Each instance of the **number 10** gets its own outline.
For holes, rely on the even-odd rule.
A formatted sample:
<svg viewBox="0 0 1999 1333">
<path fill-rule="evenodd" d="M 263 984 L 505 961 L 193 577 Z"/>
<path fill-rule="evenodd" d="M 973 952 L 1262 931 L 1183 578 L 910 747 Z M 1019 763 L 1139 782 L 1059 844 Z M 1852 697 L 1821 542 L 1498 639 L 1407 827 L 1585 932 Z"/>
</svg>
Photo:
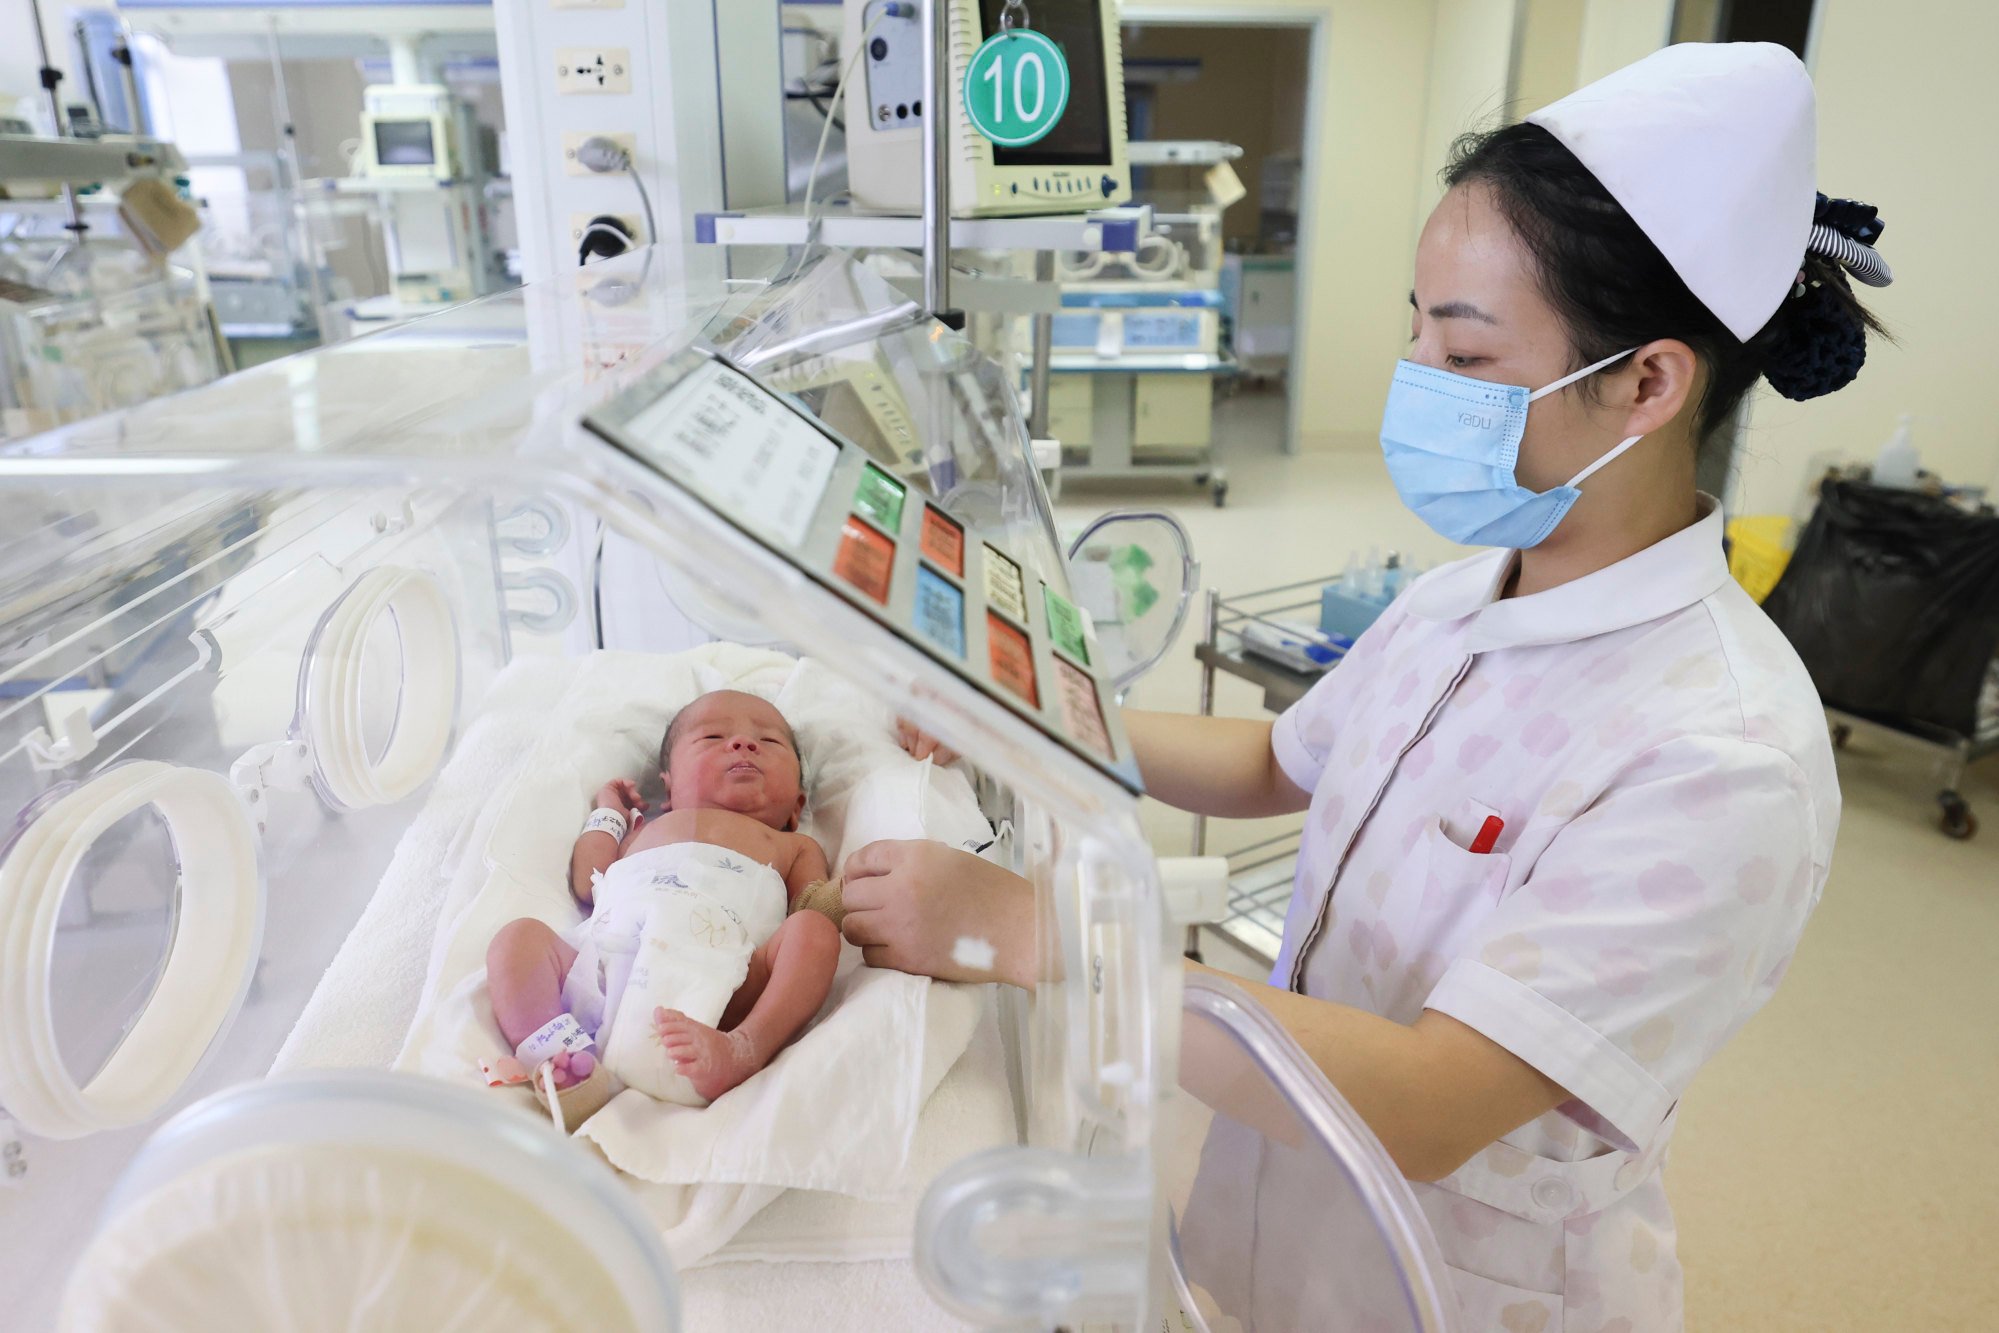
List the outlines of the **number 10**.
<svg viewBox="0 0 1999 1333">
<path fill-rule="evenodd" d="M 1045 106 L 1047 78 L 1042 58 L 1037 52 L 1027 51 L 1014 61 L 1012 83 L 1014 118 L 1031 124 L 1039 118 Z M 988 65 L 985 77 L 992 85 L 994 119 L 999 122 L 1008 118 L 1003 96 L 1001 60 L 994 60 Z M 1025 75 L 1031 64 L 1035 77 L 1035 100 L 1030 110 L 1024 99 Z"/>
</svg>

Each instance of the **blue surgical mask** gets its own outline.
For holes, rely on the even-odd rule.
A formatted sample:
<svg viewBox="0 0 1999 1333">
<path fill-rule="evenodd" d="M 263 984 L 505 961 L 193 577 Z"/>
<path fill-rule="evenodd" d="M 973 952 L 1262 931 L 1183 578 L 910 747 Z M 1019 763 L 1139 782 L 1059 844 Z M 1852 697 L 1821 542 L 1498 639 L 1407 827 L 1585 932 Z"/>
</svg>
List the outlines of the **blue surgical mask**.
<svg viewBox="0 0 1999 1333">
<path fill-rule="evenodd" d="M 1579 498 L 1581 482 L 1628 450 L 1641 436 L 1628 437 L 1562 486 L 1538 493 L 1519 485 L 1514 472 L 1530 403 L 1586 377 L 1631 354 L 1622 351 L 1530 393 L 1525 387 L 1490 382 L 1401 360 L 1388 393 L 1380 436 L 1389 473 L 1404 503 L 1440 535 L 1460 544 L 1526 549 L 1544 541 Z"/>
</svg>

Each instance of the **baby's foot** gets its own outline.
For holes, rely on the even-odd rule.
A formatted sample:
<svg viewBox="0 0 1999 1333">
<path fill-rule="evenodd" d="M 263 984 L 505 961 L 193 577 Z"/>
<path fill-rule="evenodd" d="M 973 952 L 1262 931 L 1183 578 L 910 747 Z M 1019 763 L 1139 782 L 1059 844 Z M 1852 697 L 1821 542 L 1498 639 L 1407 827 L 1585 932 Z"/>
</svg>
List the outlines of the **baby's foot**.
<svg viewBox="0 0 1999 1333">
<path fill-rule="evenodd" d="M 554 1054 L 550 1061 L 555 1087 L 560 1090 L 576 1085 L 588 1079 L 597 1064 L 595 1058 L 589 1050 Z"/>
<path fill-rule="evenodd" d="M 670 1059 L 699 1095 L 711 1102 L 759 1071 L 763 1064 L 748 1036 L 739 1031 L 723 1032 L 664 1007 L 656 1008 L 654 1016 L 656 1034 Z"/>
</svg>

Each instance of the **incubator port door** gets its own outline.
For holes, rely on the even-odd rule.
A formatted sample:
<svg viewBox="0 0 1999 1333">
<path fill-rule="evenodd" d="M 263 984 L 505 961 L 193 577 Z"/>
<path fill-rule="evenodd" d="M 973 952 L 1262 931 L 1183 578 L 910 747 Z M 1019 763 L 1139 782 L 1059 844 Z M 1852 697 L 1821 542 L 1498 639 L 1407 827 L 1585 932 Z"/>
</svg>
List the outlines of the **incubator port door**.
<svg viewBox="0 0 1999 1333">
<path fill-rule="evenodd" d="M 1454 1299 L 1438 1245 L 1412 1191 L 1378 1140 L 1284 1030 L 1238 988 L 1217 978 L 1189 976 L 1182 1011 L 1180 1093 L 1165 1110 L 1159 1156 L 1167 1218 L 1168 1274 L 1187 1327 L 1209 1333 L 1313 1329 L 1364 1329 L 1382 1333 L 1430 1333 L 1456 1327 Z"/>
</svg>

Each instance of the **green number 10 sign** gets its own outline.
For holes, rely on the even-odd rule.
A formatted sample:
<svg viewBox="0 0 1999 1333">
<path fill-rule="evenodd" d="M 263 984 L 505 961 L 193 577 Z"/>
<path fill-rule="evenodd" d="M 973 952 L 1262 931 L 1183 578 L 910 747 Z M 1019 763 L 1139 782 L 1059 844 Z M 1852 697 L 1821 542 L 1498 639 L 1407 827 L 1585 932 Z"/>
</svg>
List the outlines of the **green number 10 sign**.
<svg viewBox="0 0 1999 1333">
<path fill-rule="evenodd" d="M 1039 32 L 1016 28 L 986 39 L 967 65 L 963 86 L 964 105 L 974 128 L 992 142 L 1003 147 L 1018 147 L 1034 143 L 1048 134 L 1065 111 L 1071 85 L 1065 57 L 1055 43 Z"/>
</svg>

